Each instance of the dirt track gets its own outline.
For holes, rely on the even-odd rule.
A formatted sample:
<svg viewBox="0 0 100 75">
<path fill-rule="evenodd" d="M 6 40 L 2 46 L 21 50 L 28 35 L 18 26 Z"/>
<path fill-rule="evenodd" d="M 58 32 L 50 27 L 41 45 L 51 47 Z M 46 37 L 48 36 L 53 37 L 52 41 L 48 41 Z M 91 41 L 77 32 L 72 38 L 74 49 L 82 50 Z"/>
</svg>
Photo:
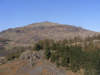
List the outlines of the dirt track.
<svg viewBox="0 0 100 75">
<path fill-rule="evenodd" d="M 66 75 L 66 72 L 63 70 L 59 70 L 61 69 L 56 68 L 56 66 L 46 61 L 41 61 L 36 65 L 33 67 L 32 67 L 24 61 L 18 62 L 20 61 L 16 61 L 8 64 L 2 65 L 0 67 L 0 75 Z"/>
<path fill-rule="evenodd" d="M 40 62 L 32 68 L 29 68 L 28 70 L 28 65 L 26 68 L 25 66 L 21 68 L 20 68 L 18 72 L 20 73 L 24 72 L 23 73 L 27 72 L 25 73 L 29 73 L 29 75 L 66 75 L 66 72 L 63 70 L 59 70 L 61 69 L 56 68 L 56 66 L 46 61 L 41 61 L 43 62 Z"/>
</svg>

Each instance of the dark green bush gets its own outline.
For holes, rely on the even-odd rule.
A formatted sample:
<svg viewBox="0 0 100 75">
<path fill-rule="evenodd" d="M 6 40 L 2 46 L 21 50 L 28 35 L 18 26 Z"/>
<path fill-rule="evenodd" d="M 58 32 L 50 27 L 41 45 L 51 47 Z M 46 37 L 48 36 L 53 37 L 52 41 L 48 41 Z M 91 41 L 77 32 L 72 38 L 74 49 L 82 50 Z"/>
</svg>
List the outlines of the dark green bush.
<svg viewBox="0 0 100 75">
<path fill-rule="evenodd" d="M 71 40 L 57 41 L 51 41 L 53 42 L 46 40 L 43 42 L 43 40 L 41 45 L 40 43 L 36 44 L 37 46 L 38 47 L 34 49 L 39 50 L 43 49 L 45 52 L 45 54 L 44 54 L 47 59 L 52 60 L 50 61 L 57 64 L 57 66 L 61 66 L 69 68 L 74 72 L 76 72 L 80 70 L 80 69 L 84 69 L 85 73 L 85 74 L 90 75 L 91 75 L 92 72 L 92 75 L 94 74 L 97 75 L 97 73 L 100 73 L 99 67 L 100 65 L 100 50 L 99 50 L 95 47 L 94 46 L 93 42 L 89 41 L 94 39 L 92 38 L 89 39 L 88 37 L 85 41 L 84 39 L 84 41 L 80 39 L 78 40 L 78 38 L 76 38 L 77 40 L 73 39 L 75 40 Z M 81 44 L 77 45 L 76 42 L 80 42 L 81 43 L 82 41 L 83 47 Z M 85 45 L 87 43 L 87 39 L 89 44 Z M 73 44 L 74 42 L 74 46 Z"/>
</svg>

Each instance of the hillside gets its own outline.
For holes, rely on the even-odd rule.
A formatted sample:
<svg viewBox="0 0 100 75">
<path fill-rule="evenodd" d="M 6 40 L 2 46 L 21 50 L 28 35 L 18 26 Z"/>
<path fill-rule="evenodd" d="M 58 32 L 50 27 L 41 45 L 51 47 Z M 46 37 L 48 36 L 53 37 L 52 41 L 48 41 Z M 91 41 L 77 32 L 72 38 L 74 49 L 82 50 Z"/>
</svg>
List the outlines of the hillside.
<svg viewBox="0 0 100 75">
<path fill-rule="evenodd" d="M 91 31 L 90 31 L 82 28 L 69 25 L 60 24 L 56 23 L 48 22 L 39 22 L 41 23 L 36 23 L 28 25 L 24 27 L 22 27 L 11 29 L 6 30 L 0 33 L 0 37 L 5 38 L 11 40 L 12 40 L 11 44 L 15 44 L 26 45 L 30 44 L 39 40 L 49 39 L 60 40 L 66 39 L 73 38 L 77 36 L 79 36 L 83 38 L 89 36 L 93 36 L 93 35 L 98 33 Z"/>
<path fill-rule="evenodd" d="M 24 27 L 15 28 L 6 30 L 0 33 L 0 74 L 5 75 L 28 75 L 26 74 L 33 75 L 75 75 L 98 75 L 100 72 L 98 68 L 100 60 L 100 36 L 98 32 L 91 31 L 89 30 L 74 26 L 61 24 L 48 22 L 43 22 L 39 23 L 36 23 L 28 25 Z"/>
</svg>

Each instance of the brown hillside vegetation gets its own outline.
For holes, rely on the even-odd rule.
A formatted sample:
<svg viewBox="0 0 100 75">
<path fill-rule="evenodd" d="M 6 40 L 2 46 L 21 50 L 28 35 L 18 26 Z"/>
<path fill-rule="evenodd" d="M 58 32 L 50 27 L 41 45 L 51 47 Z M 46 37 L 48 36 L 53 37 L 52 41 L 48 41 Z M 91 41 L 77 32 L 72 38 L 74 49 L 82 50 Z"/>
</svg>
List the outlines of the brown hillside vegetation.
<svg viewBox="0 0 100 75">
<path fill-rule="evenodd" d="M 12 40 L 11 44 L 16 44 L 27 45 L 31 43 L 35 42 L 39 40 L 49 39 L 60 40 L 66 39 L 73 38 L 77 36 L 79 36 L 83 38 L 88 36 L 92 36 L 98 34 L 98 33 L 84 29 L 82 28 L 69 25 L 60 24 L 56 23 L 48 22 L 39 22 L 41 23 L 37 23 L 31 24 L 27 26 L 18 28 L 10 29 L 4 31 L 0 33 L 0 37 L 1 37 Z"/>
</svg>

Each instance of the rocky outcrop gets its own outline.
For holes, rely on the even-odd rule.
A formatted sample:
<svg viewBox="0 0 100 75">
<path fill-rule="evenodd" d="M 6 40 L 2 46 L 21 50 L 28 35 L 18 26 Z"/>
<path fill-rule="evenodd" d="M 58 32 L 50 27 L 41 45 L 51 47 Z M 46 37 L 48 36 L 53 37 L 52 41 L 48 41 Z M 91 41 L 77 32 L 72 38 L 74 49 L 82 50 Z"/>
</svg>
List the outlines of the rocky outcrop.
<svg viewBox="0 0 100 75">
<path fill-rule="evenodd" d="M 32 66 L 37 63 L 40 59 L 41 57 L 39 53 L 40 52 L 32 51 L 26 51 L 22 53 L 20 57 L 21 60 L 25 60 L 29 62 L 28 63 Z"/>
<path fill-rule="evenodd" d="M 0 64 L 3 64 L 7 62 L 6 58 L 4 57 L 0 57 Z"/>
</svg>

